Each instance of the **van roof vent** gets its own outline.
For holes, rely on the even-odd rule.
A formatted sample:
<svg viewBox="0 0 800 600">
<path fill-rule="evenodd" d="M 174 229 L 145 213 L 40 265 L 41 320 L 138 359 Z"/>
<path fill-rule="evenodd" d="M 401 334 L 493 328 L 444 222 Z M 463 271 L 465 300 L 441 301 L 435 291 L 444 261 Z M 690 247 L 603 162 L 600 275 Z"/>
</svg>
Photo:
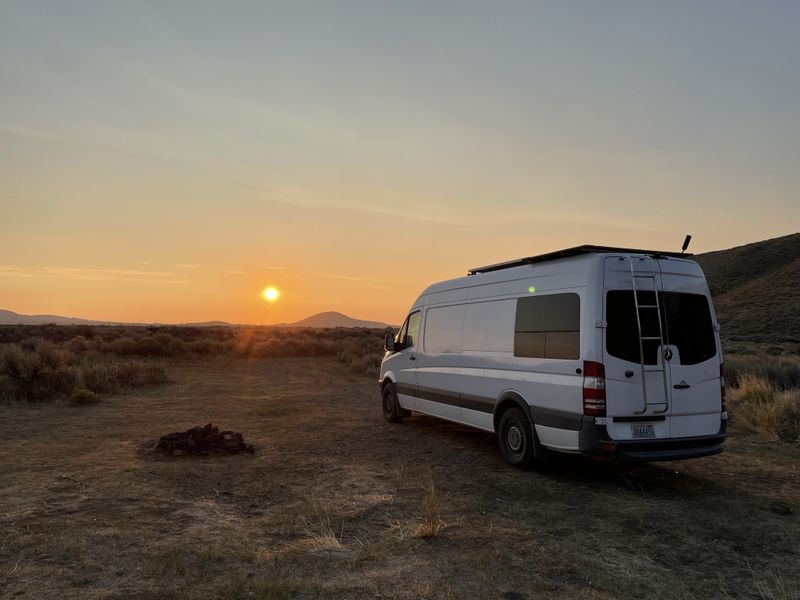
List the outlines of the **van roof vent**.
<svg viewBox="0 0 800 600">
<path fill-rule="evenodd" d="M 627 248 L 591 245 L 582 245 L 574 247 L 539 255 L 521 258 L 505 262 L 469 269 L 467 275 L 472 275 L 543 262 L 586 254 L 597 253 L 611 253 L 642 254 L 657 257 L 681 257 L 685 258 L 692 255 L 688 253 Z"/>
</svg>

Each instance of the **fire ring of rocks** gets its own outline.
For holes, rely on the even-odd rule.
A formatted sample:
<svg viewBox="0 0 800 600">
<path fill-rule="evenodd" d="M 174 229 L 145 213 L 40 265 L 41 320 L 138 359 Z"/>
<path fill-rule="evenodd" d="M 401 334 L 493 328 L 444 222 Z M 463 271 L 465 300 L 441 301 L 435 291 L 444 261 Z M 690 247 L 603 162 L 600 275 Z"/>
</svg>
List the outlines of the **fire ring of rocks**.
<svg viewBox="0 0 800 600">
<path fill-rule="evenodd" d="M 241 433 L 232 431 L 220 431 L 218 427 L 209 423 L 203 427 L 196 426 L 186 431 L 172 433 L 161 437 L 155 450 L 174 456 L 197 455 L 207 456 L 213 453 L 220 454 L 237 454 L 243 452 L 254 453 L 253 446 L 246 444 Z"/>
</svg>

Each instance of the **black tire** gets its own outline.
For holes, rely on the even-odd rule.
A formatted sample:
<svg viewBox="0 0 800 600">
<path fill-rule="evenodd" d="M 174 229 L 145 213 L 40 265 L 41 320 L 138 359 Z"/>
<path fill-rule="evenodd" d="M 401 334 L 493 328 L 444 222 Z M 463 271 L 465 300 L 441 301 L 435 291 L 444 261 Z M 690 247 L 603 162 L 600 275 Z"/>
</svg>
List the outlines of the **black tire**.
<svg viewBox="0 0 800 600">
<path fill-rule="evenodd" d="M 382 391 L 382 405 L 383 415 L 386 420 L 391 423 L 396 423 L 401 421 L 403 417 L 403 410 L 400 406 L 398 400 L 394 384 L 390 382 L 383 386 Z"/>
<path fill-rule="evenodd" d="M 534 463 L 536 456 L 535 448 L 538 442 L 533 427 L 523 411 L 518 408 L 513 407 L 506 410 L 501 416 L 497 433 L 500 450 L 506 462 L 515 467 L 522 469 L 530 468 Z"/>
</svg>

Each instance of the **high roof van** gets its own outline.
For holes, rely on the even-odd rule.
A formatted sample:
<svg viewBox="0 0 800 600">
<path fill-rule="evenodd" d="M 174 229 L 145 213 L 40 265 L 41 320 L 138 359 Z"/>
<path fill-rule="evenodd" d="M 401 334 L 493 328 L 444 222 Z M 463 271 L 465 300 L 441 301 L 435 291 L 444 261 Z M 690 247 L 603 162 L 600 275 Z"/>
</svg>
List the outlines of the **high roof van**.
<svg viewBox="0 0 800 600">
<path fill-rule="evenodd" d="M 495 433 L 504 458 L 512 465 L 525 468 L 551 451 L 590 454 L 644 461 L 687 459 L 722 452 L 726 428 L 725 389 L 719 331 L 706 281 L 700 266 L 684 254 L 595 246 L 583 246 L 470 270 L 467 276 L 431 285 L 420 294 L 395 337 L 388 333 L 379 377 L 384 418 L 395 423 L 414 411 Z"/>
</svg>

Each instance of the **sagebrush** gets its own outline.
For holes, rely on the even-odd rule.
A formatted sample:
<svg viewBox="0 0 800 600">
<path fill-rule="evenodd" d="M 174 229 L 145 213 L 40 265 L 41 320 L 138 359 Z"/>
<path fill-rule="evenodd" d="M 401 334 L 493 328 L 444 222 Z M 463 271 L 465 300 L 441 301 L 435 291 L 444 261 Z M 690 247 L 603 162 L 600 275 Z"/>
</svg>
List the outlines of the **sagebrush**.
<svg viewBox="0 0 800 600">
<path fill-rule="evenodd" d="M 383 352 L 384 331 L 355 328 L 337 328 L 325 329 L 272 327 L 96 326 L 32 325 L 0 326 L 0 399 L 43 400 L 72 394 L 73 390 L 84 389 L 97 394 L 114 393 L 124 389 L 166 381 L 166 372 L 159 363 L 163 359 L 230 357 L 247 358 L 334 357 L 353 372 L 376 375 Z"/>
</svg>

